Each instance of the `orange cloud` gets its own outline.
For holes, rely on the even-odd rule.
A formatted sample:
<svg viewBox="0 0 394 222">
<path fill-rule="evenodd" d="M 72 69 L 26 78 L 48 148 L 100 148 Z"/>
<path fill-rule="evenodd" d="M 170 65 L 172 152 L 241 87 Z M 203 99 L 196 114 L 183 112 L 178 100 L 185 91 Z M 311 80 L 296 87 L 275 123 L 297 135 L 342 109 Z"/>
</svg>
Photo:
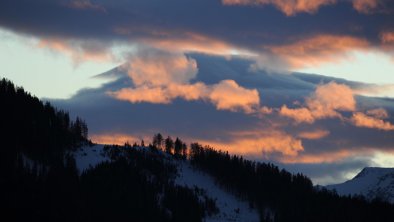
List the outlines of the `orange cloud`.
<svg viewBox="0 0 394 222">
<path fill-rule="evenodd" d="M 209 88 L 204 83 L 199 82 L 194 84 L 170 84 L 166 86 L 158 86 L 153 87 L 144 85 L 134 88 L 124 88 L 120 90 L 113 92 L 108 92 L 108 95 L 112 96 L 118 99 L 128 101 L 132 103 L 139 103 L 143 102 L 159 104 L 167 104 L 171 103 L 174 99 L 178 98 L 182 98 L 189 101 L 197 100 L 202 99 L 206 99 L 209 94 Z"/>
<path fill-rule="evenodd" d="M 264 106 L 259 109 L 259 113 L 264 114 L 272 114 L 273 113 L 273 109 L 266 106 Z"/>
<path fill-rule="evenodd" d="M 289 108 L 285 105 L 284 105 L 280 108 L 279 113 L 280 115 L 293 119 L 298 123 L 302 123 L 303 122 L 308 123 L 312 123 L 316 120 L 315 119 L 311 112 L 308 108 L 301 108 L 291 109 Z"/>
<path fill-rule="evenodd" d="M 348 57 L 347 53 L 354 50 L 367 48 L 369 44 L 366 40 L 348 36 L 322 35 L 319 35 L 310 37 L 288 45 L 268 46 L 263 46 L 277 56 L 283 59 L 290 66 L 297 69 L 319 65 L 323 63 L 339 61 L 339 60 Z"/>
<path fill-rule="evenodd" d="M 108 133 L 110 134 L 97 134 L 93 135 L 90 137 L 91 139 L 94 143 L 103 144 L 110 144 L 123 145 L 127 142 L 132 143 L 136 142 L 140 142 L 141 139 L 138 138 L 131 135 L 121 134 L 116 133 L 114 134 Z"/>
<path fill-rule="evenodd" d="M 129 63 L 122 68 L 127 70 L 128 74 L 136 86 L 148 85 L 151 86 L 164 86 L 172 83 L 181 84 L 187 83 L 196 76 L 198 70 L 196 61 L 181 54 L 173 54 L 155 50 L 151 50 L 131 57 Z"/>
<path fill-rule="evenodd" d="M 299 138 L 311 140 L 317 140 L 325 137 L 329 135 L 330 133 L 329 131 L 325 130 L 318 130 L 314 131 L 310 131 L 300 132 L 298 135 Z"/>
<path fill-rule="evenodd" d="M 179 97 L 184 99 L 188 101 L 198 100 L 207 98 L 210 92 L 210 87 L 201 82 L 196 82 L 198 83 L 181 85 L 179 84 L 172 84 L 168 85 L 166 94 L 171 98 L 174 98 Z"/>
<path fill-rule="evenodd" d="M 256 108 L 259 106 L 260 100 L 258 91 L 255 89 L 246 89 L 240 86 L 233 80 L 224 80 L 219 83 L 213 86 L 210 95 L 209 93 L 209 98 L 212 102 L 212 103 L 216 105 L 217 109 L 222 110 L 229 110 L 233 111 L 242 110 L 246 113 L 250 113 L 255 112 Z"/>
<path fill-rule="evenodd" d="M 319 119 L 321 118 L 338 116 L 336 110 L 345 111 L 354 111 L 356 108 L 356 102 L 354 98 L 352 89 L 346 85 L 342 84 L 338 84 L 334 82 L 330 82 L 330 83 L 318 86 L 315 91 L 313 95 L 306 100 L 307 106 L 312 112 L 314 117 Z"/>
<path fill-rule="evenodd" d="M 351 119 L 351 121 L 355 126 L 369 128 L 384 130 L 388 131 L 390 130 L 394 130 L 394 125 L 381 119 L 372 116 L 364 115 L 366 114 L 359 112 L 355 112 L 357 113 L 354 113 Z"/>
<path fill-rule="evenodd" d="M 359 12 L 367 14 L 372 12 L 373 11 L 378 7 L 379 1 L 380 0 L 353 0 L 353 8 Z"/>
<path fill-rule="evenodd" d="M 342 119 L 344 119 L 342 115 L 337 111 L 346 111 L 355 112 L 350 119 L 351 123 L 358 127 L 363 127 L 384 130 L 394 130 L 394 125 L 383 120 L 388 117 L 387 111 L 383 109 L 375 109 L 369 110 L 365 114 L 360 112 L 356 112 L 356 101 L 354 98 L 353 91 L 347 86 L 342 84 L 338 84 L 334 82 L 330 82 L 330 83 L 318 86 L 313 94 L 306 99 L 306 107 L 290 109 L 285 105 L 280 108 L 279 113 L 281 115 L 293 119 L 297 123 L 312 123 L 319 119 L 332 118 L 336 117 Z M 312 135 L 300 134 L 300 138 L 305 138 Z"/>
<path fill-rule="evenodd" d="M 318 9 L 323 6 L 336 3 L 336 0 L 222 0 L 223 5 L 261 5 L 272 4 L 286 15 L 288 16 L 292 16 L 300 12 L 313 13 L 317 12 Z"/>
<path fill-rule="evenodd" d="M 128 101 L 132 103 L 139 103 L 144 102 L 160 104 L 166 104 L 170 103 L 173 98 L 170 98 L 170 97 L 166 95 L 165 90 L 160 87 L 155 87 L 153 88 L 145 86 L 140 86 L 142 87 L 134 88 L 124 88 L 118 91 L 112 92 L 108 92 L 108 96 L 109 95 L 120 100 Z"/>
<path fill-rule="evenodd" d="M 233 154 L 237 154 L 254 156 L 259 155 L 265 155 L 267 156 L 272 153 L 279 153 L 286 156 L 297 156 L 299 152 L 303 152 L 304 148 L 300 139 L 295 138 L 290 135 L 280 131 L 274 130 L 262 132 L 255 131 L 249 132 L 239 132 L 231 133 L 232 137 L 236 139 L 224 142 L 212 140 L 208 141 L 202 141 L 200 142 L 208 144 L 218 149 L 220 149 L 228 151 Z"/>
<path fill-rule="evenodd" d="M 356 102 L 354 98 L 352 89 L 344 84 L 338 84 L 334 82 L 330 82 L 330 83 L 318 86 L 313 94 L 306 99 L 306 107 L 291 109 L 286 106 L 287 105 L 282 106 L 279 112 L 280 115 L 294 119 L 298 123 L 313 123 L 316 119 L 332 118 L 337 117 L 342 118 L 341 114 L 337 111 L 355 111 L 356 107 Z"/>
</svg>

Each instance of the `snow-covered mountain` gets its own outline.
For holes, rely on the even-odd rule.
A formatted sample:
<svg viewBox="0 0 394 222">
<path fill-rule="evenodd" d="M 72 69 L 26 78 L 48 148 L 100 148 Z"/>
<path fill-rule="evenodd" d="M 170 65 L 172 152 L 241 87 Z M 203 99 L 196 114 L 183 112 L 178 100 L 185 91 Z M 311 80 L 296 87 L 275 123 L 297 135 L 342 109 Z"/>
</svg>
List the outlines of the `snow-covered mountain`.
<svg viewBox="0 0 394 222">
<path fill-rule="evenodd" d="M 326 188 L 332 190 L 336 190 L 338 194 L 343 195 L 362 195 L 371 200 L 375 198 L 379 198 L 385 200 L 389 202 L 394 203 L 394 168 L 386 168 L 370 167 L 365 168 L 358 174 L 352 179 L 343 183 L 339 184 L 331 185 L 326 186 Z"/>
</svg>

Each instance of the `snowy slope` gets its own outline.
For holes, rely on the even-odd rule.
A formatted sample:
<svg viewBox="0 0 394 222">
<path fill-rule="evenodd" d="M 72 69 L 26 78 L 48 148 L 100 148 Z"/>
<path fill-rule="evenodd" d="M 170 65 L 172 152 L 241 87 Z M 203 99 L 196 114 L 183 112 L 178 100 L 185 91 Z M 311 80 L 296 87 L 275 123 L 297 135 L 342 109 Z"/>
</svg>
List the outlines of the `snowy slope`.
<svg viewBox="0 0 394 222">
<path fill-rule="evenodd" d="M 341 184 L 329 185 L 325 188 L 332 190 L 336 190 L 338 194 L 343 195 L 363 195 L 368 199 L 372 199 L 378 197 L 389 202 L 394 203 L 394 168 L 386 168 L 366 167 L 357 175 L 352 179 Z"/>
<path fill-rule="evenodd" d="M 193 168 L 188 162 L 180 161 L 178 169 L 180 173 L 175 182 L 180 185 L 184 185 L 189 187 L 193 187 L 195 186 L 206 191 L 207 195 L 212 198 L 216 199 L 216 203 L 220 211 L 218 214 L 210 218 L 207 218 L 206 221 L 249 221 L 247 222 L 259 221 L 259 216 L 258 212 L 254 209 L 250 209 L 247 202 L 241 201 L 231 194 L 225 191 L 215 184 L 214 179 L 208 175 L 198 170 Z"/>
<path fill-rule="evenodd" d="M 170 158 L 170 161 L 174 161 L 178 166 L 178 175 L 174 182 L 177 184 L 183 186 L 187 186 L 191 188 L 196 187 L 205 191 L 207 196 L 215 200 L 220 212 L 216 215 L 210 218 L 206 218 L 206 221 L 246 221 L 250 222 L 259 221 L 259 215 L 257 210 L 249 208 L 248 202 L 242 201 L 237 198 L 233 195 L 225 191 L 215 184 L 214 179 L 210 176 L 192 167 L 189 162 L 172 159 L 168 154 L 162 153 L 164 158 Z M 79 171 L 81 173 L 85 170 L 89 169 L 89 167 L 93 167 L 102 162 L 111 160 L 104 155 L 103 149 L 104 145 L 95 145 L 91 147 L 88 146 L 79 148 L 74 154 L 76 160 L 76 164 Z M 139 147 L 136 149 L 144 149 Z"/>
<path fill-rule="evenodd" d="M 240 200 L 233 195 L 224 190 L 214 183 L 214 179 L 210 176 L 192 167 L 189 162 L 185 161 L 173 160 L 178 166 L 178 177 L 175 179 L 175 183 L 182 186 L 187 186 L 191 188 L 196 187 L 205 191 L 208 197 L 215 199 L 220 212 L 216 215 L 210 218 L 207 218 L 206 221 L 259 221 L 259 215 L 256 209 L 250 209 L 248 202 Z M 103 151 L 104 145 L 95 145 L 91 147 L 88 146 L 79 148 L 74 154 L 78 170 L 81 172 L 95 166 L 100 163 L 105 161 L 109 161 L 109 158 L 105 156 Z M 171 157 L 164 153 L 163 157 Z"/>
<path fill-rule="evenodd" d="M 76 162 L 77 167 L 80 173 L 81 173 L 91 167 L 93 167 L 102 162 L 111 160 L 109 158 L 105 156 L 103 151 L 104 145 L 96 145 L 92 146 L 85 146 L 77 149 L 79 150 L 74 153 L 74 155 Z"/>
</svg>

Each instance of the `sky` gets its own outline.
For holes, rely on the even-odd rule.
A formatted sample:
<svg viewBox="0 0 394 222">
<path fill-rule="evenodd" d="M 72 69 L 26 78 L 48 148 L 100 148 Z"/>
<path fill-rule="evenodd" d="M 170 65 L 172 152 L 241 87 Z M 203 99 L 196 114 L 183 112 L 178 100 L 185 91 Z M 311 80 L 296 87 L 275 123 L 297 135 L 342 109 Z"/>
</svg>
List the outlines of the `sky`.
<svg viewBox="0 0 394 222">
<path fill-rule="evenodd" d="M 394 28 L 394 2 L 387 0 L 182 0 L 120 0 L 116 1 L 94 0 L 1 0 L 0 5 L 0 76 L 8 78 L 32 93 L 87 120 L 91 138 L 99 143 L 122 143 L 126 141 L 150 140 L 153 134 L 159 132 L 165 135 L 178 136 L 189 142 L 198 141 L 254 160 L 272 162 L 293 172 L 301 172 L 311 177 L 315 184 L 326 184 L 342 182 L 349 179 L 366 166 L 394 167 Z"/>
</svg>

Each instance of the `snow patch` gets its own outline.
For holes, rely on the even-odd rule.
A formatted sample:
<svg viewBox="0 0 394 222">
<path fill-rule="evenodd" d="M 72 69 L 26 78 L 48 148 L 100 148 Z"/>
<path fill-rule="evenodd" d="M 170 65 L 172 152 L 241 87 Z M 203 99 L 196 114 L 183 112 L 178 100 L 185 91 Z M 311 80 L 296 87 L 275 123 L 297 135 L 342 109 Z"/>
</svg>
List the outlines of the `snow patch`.
<svg viewBox="0 0 394 222">
<path fill-rule="evenodd" d="M 77 169 L 78 169 L 80 173 L 92 167 L 94 167 L 100 163 L 107 161 L 111 161 L 110 160 L 105 154 L 103 150 L 104 146 L 104 145 L 99 144 L 101 145 L 85 146 L 77 149 L 79 150 L 74 153 L 74 155 L 76 162 Z"/>
</svg>

